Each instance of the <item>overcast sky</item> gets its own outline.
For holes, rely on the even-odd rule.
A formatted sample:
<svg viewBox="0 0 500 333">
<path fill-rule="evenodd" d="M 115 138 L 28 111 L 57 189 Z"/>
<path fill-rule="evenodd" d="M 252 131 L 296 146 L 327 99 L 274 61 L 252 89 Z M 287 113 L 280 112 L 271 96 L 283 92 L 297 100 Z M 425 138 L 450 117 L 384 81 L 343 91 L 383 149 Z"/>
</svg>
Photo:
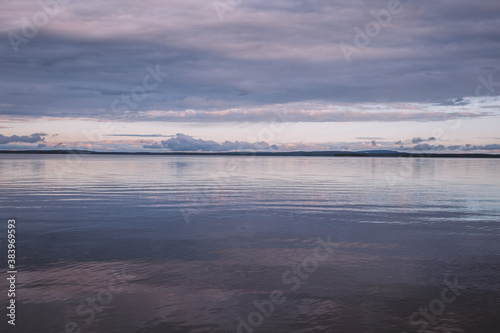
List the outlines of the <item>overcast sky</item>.
<svg viewBox="0 0 500 333">
<path fill-rule="evenodd" d="M 3 0 L 0 16 L 0 149 L 37 149 L 70 148 L 161 151 L 178 150 L 350 150 L 387 149 L 411 151 L 500 152 L 500 19 L 500 3 L 496 0 L 404 0 L 343 0 L 337 1 L 315 0 L 207 0 L 131 1 Z"/>
</svg>

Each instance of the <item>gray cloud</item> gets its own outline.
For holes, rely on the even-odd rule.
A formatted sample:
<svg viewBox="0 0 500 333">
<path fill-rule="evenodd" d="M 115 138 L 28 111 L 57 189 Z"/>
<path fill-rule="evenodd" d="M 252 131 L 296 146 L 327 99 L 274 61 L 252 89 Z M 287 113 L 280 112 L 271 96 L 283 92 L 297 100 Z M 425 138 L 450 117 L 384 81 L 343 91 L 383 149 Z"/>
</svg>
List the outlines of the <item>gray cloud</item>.
<svg viewBox="0 0 500 333">
<path fill-rule="evenodd" d="M 463 150 L 467 151 L 480 150 L 500 150 L 500 144 L 496 144 L 480 145 L 476 145 L 466 144 Z"/>
<path fill-rule="evenodd" d="M 10 136 L 5 136 L 1 134 L 0 135 L 0 144 L 7 144 L 12 142 L 31 143 L 43 142 L 46 138 L 42 137 L 48 135 L 45 133 L 35 133 L 28 136 L 25 135 L 23 136 L 14 135 Z"/>
<path fill-rule="evenodd" d="M 434 141 L 437 139 L 434 137 L 429 137 L 428 139 L 424 139 L 420 137 L 416 137 L 411 140 L 412 143 L 419 143 L 429 141 Z"/>
<path fill-rule="evenodd" d="M 164 141 L 162 141 L 162 145 L 166 148 L 173 151 L 223 151 L 246 150 L 275 150 L 280 148 L 275 145 L 270 145 L 264 141 L 252 143 L 235 141 L 227 141 L 220 143 L 210 140 L 196 139 L 188 135 L 178 133 L 175 137 Z"/>
<path fill-rule="evenodd" d="M 438 105 L 447 106 L 464 106 L 470 104 L 470 101 L 468 101 L 463 98 L 455 98 L 457 99 L 452 99 L 441 103 Z"/>
<path fill-rule="evenodd" d="M 417 144 L 418 143 L 427 142 L 436 141 L 436 138 L 434 137 L 430 137 L 426 139 L 419 137 L 415 137 L 410 140 L 406 140 L 404 141 L 400 140 L 394 143 L 400 145 L 407 143 Z"/>
<path fill-rule="evenodd" d="M 441 145 L 419 144 L 412 148 L 413 150 L 424 151 L 448 150 L 470 151 L 485 150 L 491 151 L 492 150 L 500 150 L 500 144 L 477 145 L 468 144 L 464 145 L 453 145 L 447 146 Z"/>
<path fill-rule="evenodd" d="M 420 151 L 424 150 L 445 150 L 446 148 L 446 146 L 442 145 L 431 145 L 427 144 L 423 143 L 425 144 L 420 144 L 416 145 L 411 149 Z"/>
</svg>

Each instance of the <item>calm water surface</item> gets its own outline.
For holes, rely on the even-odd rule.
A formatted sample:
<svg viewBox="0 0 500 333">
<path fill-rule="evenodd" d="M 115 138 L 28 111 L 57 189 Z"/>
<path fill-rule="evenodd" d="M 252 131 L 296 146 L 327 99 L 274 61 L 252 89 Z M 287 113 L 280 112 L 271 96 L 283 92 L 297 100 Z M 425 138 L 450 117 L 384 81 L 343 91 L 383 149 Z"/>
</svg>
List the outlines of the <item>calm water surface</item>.
<svg viewBox="0 0 500 333">
<path fill-rule="evenodd" d="M 301 157 L 88 156 L 67 160 L 67 156 L 11 155 L 1 154 L 0 159 L 0 213 L 4 227 L 9 217 L 17 220 L 17 331 L 26 332 L 241 332 L 442 332 L 500 332 L 500 161 L 485 159 L 424 159 Z M 0 302 L 7 304 L 7 292 L 0 292 Z M 0 238 L 5 248 L 7 234 L 5 229 Z"/>
</svg>

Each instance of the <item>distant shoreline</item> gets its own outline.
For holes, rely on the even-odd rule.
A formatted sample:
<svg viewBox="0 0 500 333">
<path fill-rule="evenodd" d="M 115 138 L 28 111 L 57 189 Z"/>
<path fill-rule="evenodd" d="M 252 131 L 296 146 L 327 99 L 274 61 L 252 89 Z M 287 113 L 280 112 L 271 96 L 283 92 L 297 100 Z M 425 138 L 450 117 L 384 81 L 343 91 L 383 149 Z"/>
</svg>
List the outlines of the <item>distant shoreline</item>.
<svg viewBox="0 0 500 333">
<path fill-rule="evenodd" d="M 68 154 L 91 155 L 123 155 L 136 156 L 140 155 L 153 156 L 167 156 L 171 155 L 196 156 L 299 156 L 322 157 L 384 157 L 429 158 L 500 158 L 500 154 L 466 153 L 462 154 L 444 153 L 411 153 L 392 151 L 361 151 L 357 152 L 335 151 L 301 151 L 279 152 L 157 152 L 104 152 L 81 150 L 17 150 L 13 151 L 5 150 L 0 150 L 0 154 Z"/>
</svg>

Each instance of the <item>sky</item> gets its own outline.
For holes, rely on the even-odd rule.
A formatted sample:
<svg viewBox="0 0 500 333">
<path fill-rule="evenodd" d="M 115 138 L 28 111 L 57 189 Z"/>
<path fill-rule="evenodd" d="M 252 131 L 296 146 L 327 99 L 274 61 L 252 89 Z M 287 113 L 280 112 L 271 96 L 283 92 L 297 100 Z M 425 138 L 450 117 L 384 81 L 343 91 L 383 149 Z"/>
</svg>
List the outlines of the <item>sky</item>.
<svg viewBox="0 0 500 333">
<path fill-rule="evenodd" d="M 285 151 L 296 150 L 338 150 L 357 151 L 377 149 L 424 152 L 500 153 L 500 3 L 495 0 L 387 0 L 274 0 L 144 0 L 87 0 L 17 0 L 3 1 L 0 16 L 0 150 L 27 149 L 88 149 L 102 151 L 222 151 L 245 150 Z"/>
</svg>

